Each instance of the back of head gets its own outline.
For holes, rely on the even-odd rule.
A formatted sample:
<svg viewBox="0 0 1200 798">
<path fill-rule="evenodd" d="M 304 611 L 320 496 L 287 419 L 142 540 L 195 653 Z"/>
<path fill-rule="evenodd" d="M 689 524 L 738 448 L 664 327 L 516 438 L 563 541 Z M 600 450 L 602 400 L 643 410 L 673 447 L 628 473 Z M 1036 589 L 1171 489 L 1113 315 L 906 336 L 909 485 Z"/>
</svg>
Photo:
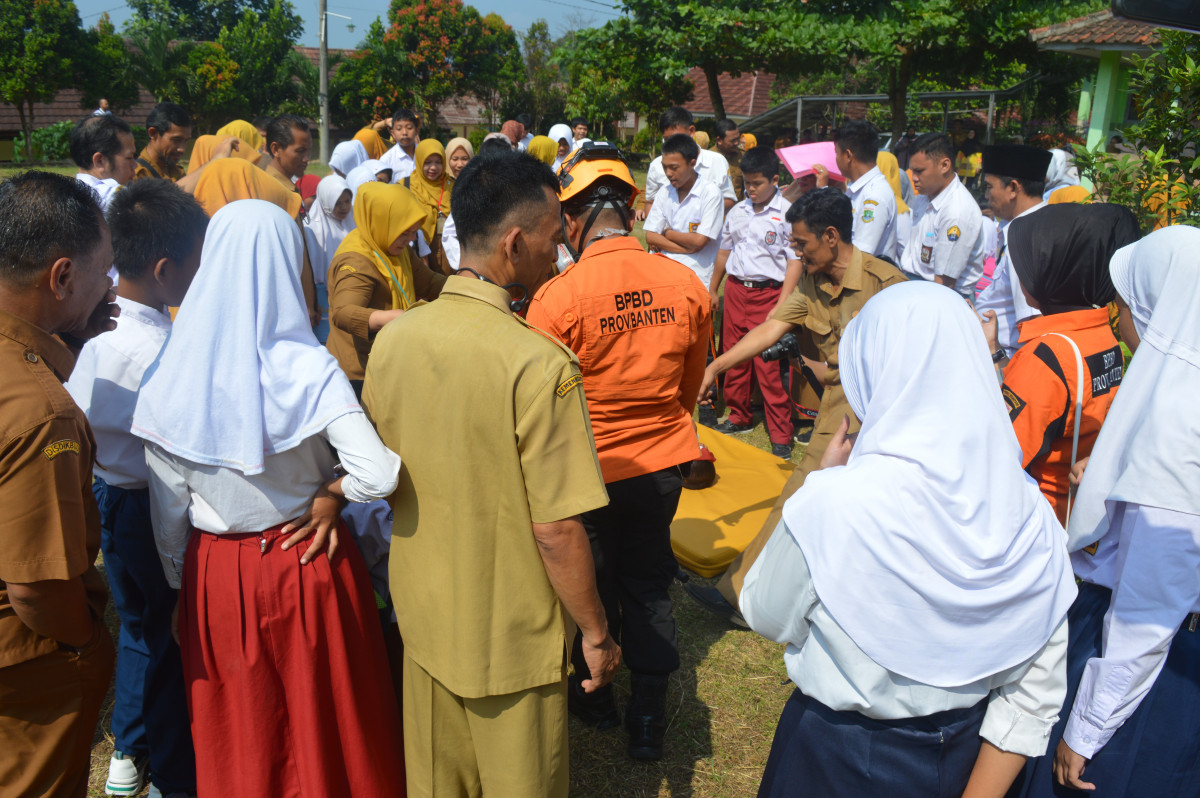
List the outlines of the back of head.
<svg viewBox="0 0 1200 798">
<path fill-rule="evenodd" d="M 309 130 L 307 122 L 304 118 L 294 114 L 282 114 L 272 119 L 266 128 L 267 132 L 266 141 L 269 149 L 274 143 L 284 148 L 293 145 L 296 130 L 307 133 Z"/>
<path fill-rule="evenodd" d="M 516 115 L 515 120 L 518 122 L 525 128 L 527 132 L 532 132 L 533 123 L 531 115 L 525 113 Z"/>
<path fill-rule="evenodd" d="M 123 280 L 138 280 L 162 258 L 168 258 L 179 265 L 189 258 L 202 243 L 209 219 L 203 208 L 194 197 L 167 180 L 138 180 L 113 196 L 107 212 L 107 220 L 112 238 L 115 266 Z"/>
<path fill-rule="evenodd" d="M 675 106 L 665 111 L 660 115 L 659 122 L 659 131 L 664 132 L 670 129 L 678 127 L 687 128 L 694 124 L 694 119 L 692 113 L 685 108 L 680 106 Z"/>
<path fill-rule="evenodd" d="M 285 211 L 293 219 L 297 217 L 302 204 L 300 196 L 297 192 L 287 190 L 276 180 L 246 160 L 231 157 L 215 160 L 207 166 L 197 182 L 195 189 L 195 196 L 210 217 L 230 203 L 247 199 L 256 199 L 268 201 Z"/>
<path fill-rule="evenodd" d="M 146 119 L 146 127 L 148 131 L 154 129 L 159 135 L 164 134 L 173 126 L 181 128 L 190 128 L 192 124 L 190 117 L 184 108 L 172 102 L 160 102 L 153 107 Z"/>
<path fill-rule="evenodd" d="M 91 252 L 101 241 L 104 222 L 93 191 L 79 181 L 69 177 L 41 171 L 29 171 L 0 183 L 0 281 L 7 287 L 19 290 L 29 288 L 57 259 L 79 257 Z"/>
<path fill-rule="evenodd" d="M 464 254 L 482 255 L 490 250 L 494 243 L 513 227 L 525 228 L 536 221 L 547 205 L 546 189 L 556 195 L 559 184 L 549 166 L 525 153 L 500 151 L 470 160 L 460 173 L 453 188 L 452 199 L 453 214 L 458 235 Z"/>
<path fill-rule="evenodd" d="M 834 143 L 838 150 L 849 150 L 857 161 L 864 164 L 875 164 L 879 147 L 879 132 L 875 125 L 868 121 L 859 119 L 846 121 L 834 131 L 833 136 Z"/>
<path fill-rule="evenodd" d="M 754 174 L 761 175 L 769 180 L 779 175 L 780 161 L 774 150 L 769 147 L 754 147 L 745 151 L 740 162 L 740 168 L 744 176 Z"/>
<path fill-rule="evenodd" d="M 669 137 L 664 143 L 662 149 L 662 155 L 675 154 L 680 155 L 686 161 L 696 161 L 699 157 L 700 147 L 690 135 L 681 133 Z"/>
<path fill-rule="evenodd" d="M 585 142 L 563 163 L 558 177 L 559 187 L 558 193 L 565 214 L 576 217 L 588 212 L 583 231 L 584 238 L 595 225 L 606 224 L 627 229 L 629 225 L 629 214 L 639 190 L 631 172 L 620 151 L 607 142 Z"/>
<path fill-rule="evenodd" d="M 953 163 L 956 157 L 956 149 L 948 136 L 941 133 L 928 133 L 920 136 L 915 140 L 910 151 L 911 154 L 922 154 L 936 162 L 944 158 L 948 159 Z"/>
<path fill-rule="evenodd" d="M 509 152 L 513 151 L 513 146 L 509 137 L 502 133 L 490 133 L 481 143 L 478 154 L 482 156 L 490 153 L 505 152 Z"/>
<path fill-rule="evenodd" d="M 110 114 L 86 117 L 74 126 L 69 138 L 69 144 L 72 160 L 83 171 L 93 169 L 93 156 L 98 153 L 111 160 L 122 151 L 122 134 L 133 135 L 130 126 L 120 118 Z"/>
<path fill-rule="evenodd" d="M 851 200 L 843 193 L 832 187 L 813 189 L 800 197 L 788 210 L 785 215 L 786 221 L 790 224 L 804 223 L 810 232 L 818 236 L 828 229 L 833 228 L 843 242 L 851 244 L 854 212 Z"/>
</svg>

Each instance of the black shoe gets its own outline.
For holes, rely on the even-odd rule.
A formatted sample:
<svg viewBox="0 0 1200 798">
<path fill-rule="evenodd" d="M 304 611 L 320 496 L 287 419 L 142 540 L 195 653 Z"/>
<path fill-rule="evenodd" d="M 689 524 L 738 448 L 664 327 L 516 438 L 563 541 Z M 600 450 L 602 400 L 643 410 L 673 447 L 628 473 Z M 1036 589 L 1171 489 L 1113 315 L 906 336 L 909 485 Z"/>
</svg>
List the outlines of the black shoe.
<svg viewBox="0 0 1200 798">
<path fill-rule="evenodd" d="M 591 693 L 585 693 L 576 676 L 572 676 L 568 683 L 568 711 L 586 724 L 593 727 L 599 732 L 615 728 L 621 724 L 621 717 L 615 701 L 611 684 Z"/>
<path fill-rule="evenodd" d="M 661 760 L 663 752 L 663 740 L 665 732 L 665 724 L 662 718 L 648 715 L 626 715 L 626 727 L 629 734 L 629 741 L 627 751 L 631 758 L 642 761 L 656 761 Z"/>
<path fill-rule="evenodd" d="M 790 459 L 793 452 L 793 445 L 789 443 L 772 443 L 772 454 L 783 459 Z"/>
<path fill-rule="evenodd" d="M 750 424 L 741 425 L 727 420 L 713 427 L 715 431 L 726 434 L 734 434 L 748 432 L 754 427 Z"/>
<path fill-rule="evenodd" d="M 662 758 L 665 729 L 665 709 L 668 676 L 631 673 L 631 697 L 626 711 L 625 724 L 629 737 L 627 752 L 632 759 L 647 761 L 656 761 Z"/>
<path fill-rule="evenodd" d="M 750 628 L 737 608 L 728 602 L 716 587 L 698 585 L 689 582 L 683 586 L 686 593 L 702 607 L 711 613 L 741 628 Z"/>
<path fill-rule="evenodd" d="M 718 423 L 719 417 L 715 409 L 711 406 L 701 405 L 698 411 L 698 422 L 703 425 L 714 429 Z"/>
<path fill-rule="evenodd" d="M 798 425 L 793 438 L 794 443 L 808 444 L 811 440 L 815 424 L 809 423 Z"/>
</svg>

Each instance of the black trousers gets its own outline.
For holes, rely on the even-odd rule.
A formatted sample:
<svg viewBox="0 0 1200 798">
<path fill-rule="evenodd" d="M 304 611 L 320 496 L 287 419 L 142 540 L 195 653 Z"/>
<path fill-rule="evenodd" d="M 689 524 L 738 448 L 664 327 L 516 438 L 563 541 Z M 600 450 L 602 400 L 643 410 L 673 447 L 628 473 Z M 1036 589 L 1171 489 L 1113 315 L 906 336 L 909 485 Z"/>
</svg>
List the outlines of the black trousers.
<svg viewBox="0 0 1200 798">
<path fill-rule="evenodd" d="M 605 610 L 611 635 L 621 645 L 624 661 L 632 672 L 651 675 L 666 675 L 680 668 L 676 626 L 668 590 L 679 568 L 670 544 L 670 525 L 674 517 L 682 490 L 682 475 L 678 466 L 606 484 L 611 502 L 606 507 L 583 514 L 582 519 L 589 538 L 596 569 L 598 591 Z M 582 654 L 581 637 L 576 636 L 572 659 L 579 678 L 591 678 Z"/>
</svg>

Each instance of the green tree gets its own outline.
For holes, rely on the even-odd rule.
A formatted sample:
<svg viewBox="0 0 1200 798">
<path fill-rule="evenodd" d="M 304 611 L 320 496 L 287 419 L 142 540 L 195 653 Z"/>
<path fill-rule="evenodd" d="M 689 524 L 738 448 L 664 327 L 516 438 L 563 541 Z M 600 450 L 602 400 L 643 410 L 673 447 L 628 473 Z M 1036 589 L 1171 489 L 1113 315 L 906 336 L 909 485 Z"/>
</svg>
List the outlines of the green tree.
<svg viewBox="0 0 1200 798">
<path fill-rule="evenodd" d="M 92 109 L 102 97 L 108 100 L 112 108 L 117 110 L 128 109 L 137 103 L 139 95 L 138 83 L 129 76 L 127 65 L 127 51 L 124 37 L 117 33 L 107 13 L 103 13 L 95 28 L 86 32 L 88 56 L 83 63 L 77 65 L 77 85 L 82 89 L 81 106 Z"/>
<path fill-rule="evenodd" d="M 222 29 L 232 29 L 242 20 L 245 10 L 260 14 L 267 14 L 274 4 L 274 0 L 128 0 L 128 4 L 136 14 L 132 29 L 145 22 L 154 22 L 162 24 L 175 31 L 183 38 L 194 41 L 217 41 Z"/>
<path fill-rule="evenodd" d="M 86 51 L 86 42 L 76 6 L 68 0 L 0 0 L 0 98 L 16 106 L 24 136 L 26 161 L 32 158 L 33 104 L 52 100 L 59 90 L 73 83 L 78 66 L 71 55 Z"/>
<path fill-rule="evenodd" d="M 164 22 L 155 21 L 142 24 L 130 30 L 129 45 L 125 59 L 127 74 L 159 102 L 168 101 L 177 102 L 184 91 L 189 75 L 189 55 L 195 44 L 189 41 L 181 40 L 177 32 Z"/>
<path fill-rule="evenodd" d="M 216 40 L 239 67 L 235 84 L 237 96 L 228 109 L 231 115 L 248 118 L 260 115 L 273 115 L 284 112 L 295 112 L 310 116 L 316 115 L 316 97 L 317 69 L 293 48 L 303 31 L 303 22 L 287 0 L 275 0 L 266 10 L 258 11 L 247 8 L 234 26 L 222 30 Z"/>
<path fill-rule="evenodd" d="M 532 117 L 535 131 L 545 129 L 544 120 L 551 118 L 560 119 L 564 114 L 567 100 L 558 64 L 555 58 L 555 44 L 551 38 L 548 25 L 545 20 L 539 19 L 521 36 L 521 68 L 518 81 L 514 81 L 506 94 L 502 108 L 503 117 L 511 117 L 521 113 L 527 113 Z"/>
<path fill-rule="evenodd" d="M 196 44 L 188 50 L 185 77 L 173 101 L 188 109 L 193 121 L 193 129 L 196 134 L 211 133 L 234 116 L 241 99 L 239 87 L 242 70 L 220 43 L 202 42 Z"/>
<path fill-rule="evenodd" d="M 526 77 L 526 68 L 516 33 L 498 14 L 490 13 L 483 17 L 483 35 L 481 41 L 481 55 L 474 73 L 468 76 L 469 91 L 478 98 L 489 113 L 491 124 L 498 124 L 506 102 L 521 91 Z"/>
</svg>

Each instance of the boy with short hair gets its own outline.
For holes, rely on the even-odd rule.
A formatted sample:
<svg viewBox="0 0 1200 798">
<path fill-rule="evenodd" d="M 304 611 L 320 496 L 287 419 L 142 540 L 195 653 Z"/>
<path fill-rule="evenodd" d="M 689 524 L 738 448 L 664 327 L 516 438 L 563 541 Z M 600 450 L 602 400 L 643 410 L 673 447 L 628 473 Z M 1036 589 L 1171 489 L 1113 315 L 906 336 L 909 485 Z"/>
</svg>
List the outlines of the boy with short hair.
<svg viewBox="0 0 1200 798">
<path fill-rule="evenodd" d="M 412 174 L 415 168 L 415 150 L 420 138 L 420 118 L 409 108 L 399 108 L 394 113 L 391 119 L 390 133 L 395 143 L 379 160 L 386 166 L 392 169 L 392 183 L 398 183 Z"/>
<path fill-rule="evenodd" d="M 121 311 L 116 329 L 86 343 L 66 387 L 93 426 L 97 454 L 93 488 L 100 509 L 102 550 L 110 588 L 121 621 L 112 722 L 115 744 L 105 791 L 110 795 L 138 795 L 149 764 L 154 788 L 164 795 L 196 792 L 195 767 L 180 654 L 171 632 L 171 611 L 176 602 L 160 562 L 151 525 L 148 480 L 143 441 L 131 433 L 132 416 L 142 376 L 157 357 L 172 324 L 166 308 L 179 305 L 197 271 L 208 217 L 195 199 L 167 180 L 138 180 L 114 196 L 107 217 L 112 236 L 115 266 L 120 274 L 117 301 Z"/>
<path fill-rule="evenodd" d="M 705 287 L 711 284 L 717 252 L 717 241 L 724 219 L 723 195 L 714 184 L 701 178 L 697 171 L 697 160 L 702 151 L 690 135 L 681 133 L 668 138 L 663 147 L 662 164 L 668 183 L 659 192 L 644 225 L 647 247 L 693 269 Z"/>
<path fill-rule="evenodd" d="M 722 333 L 722 349 L 730 349 L 750 331 L 768 319 L 798 284 L 802 270 L 800 262 L 788 246 L 791 227 L 784 216 L 791 205 L 778 190 L 779 159 L 770 147 L 755 147 L 745 153 L 740 163 L 747 197 L 730 211 L 723 225 L 714 271 L 709 289 L 715 311 L 720 286 L 727 273 Z M 765 419 L 774 455 L 790 458 L 792 447 L 791 402 L 783 384 L 780 363 L 753 359 L 728 370 L 724 376 L 724 400 L 730 411 L 727 419 L 714 429 L 724 433 L 746 432 L 752 428 L 751 394 L 756 381 L 763 396 Z"/>
<path fill-rule="evenodd" d="M 722 194 L 724 211 L 728 210 L 738 201 L 729 173 L 729 165 L 725 158 L 716 152 L 700 149 L 695 168 L 702 180 L 711 181 Z M 636 212 L 636 220 L 648 219 L 654 202 L 660 192 L 669 182 L 664 170 L 663 154 L 651 161 L 647 174 L 643 208 Z M 664 142 L 679 134 L 686 134 L 690 139 L 696 132 L 693 115 L 685 108 L 679 106 L 668 109 L 660 116 L 659 124 Z"/>
</svg>

